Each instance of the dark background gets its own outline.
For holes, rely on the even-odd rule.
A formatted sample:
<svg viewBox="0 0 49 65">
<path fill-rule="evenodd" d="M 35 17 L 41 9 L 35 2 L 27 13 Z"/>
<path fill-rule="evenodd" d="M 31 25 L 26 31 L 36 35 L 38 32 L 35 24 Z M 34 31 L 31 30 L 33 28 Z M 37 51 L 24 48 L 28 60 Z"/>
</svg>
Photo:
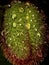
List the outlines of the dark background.
<svg viewBox="0 0 49 65">
<path fill-rule="evenodd" d="M 48 0 L 29 0 L 31 3 L 33 3 L 41 9 L 43 9 L 44 12 L 44 11 L 47 17 L 46 23 L 48 24 L 49 27 L 49 3 Z M 4 8 L 3 7 L 4 5 L 10 4 L 12 0 L 0 0 L 0 22 L 2 24 L 1 21 L 3 21 L 2 17 L 3 18 L 4 13 L 3 12 L 4 12 Z M 0 65 L 13 65 L 9 63 L 9 61 L 8 60 L 4 58 L 3 54 L 0 47 Z M 45 58 L 44 61 L 42 63 L 40 63 L 40 65 L 49 65 L 49 48 L 48 48 L 48 52 L 47 53 L 48 53 L 48 55 Z M 26 0 L 20 0 L 25 2 Z M 1 28 L 0 28 L 0 31 L 1 31 Z M 3 13 L 1 14 L 1 13 Z M 28 0 L 27 0 L 28 1 Z M 2 6 L 2 7 L 1 6 Z"/>
</svg>

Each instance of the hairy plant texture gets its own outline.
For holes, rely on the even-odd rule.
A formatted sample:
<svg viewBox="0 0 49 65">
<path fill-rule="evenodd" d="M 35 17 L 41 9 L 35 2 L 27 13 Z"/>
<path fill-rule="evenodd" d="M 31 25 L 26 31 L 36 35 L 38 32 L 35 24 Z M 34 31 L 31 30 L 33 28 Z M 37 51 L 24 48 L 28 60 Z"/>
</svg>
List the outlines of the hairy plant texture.
<svg viewBox="0 0 49 65">
<path fill-rule="evenodd" d="M 42 45 L 47 43 L 46 40 L 45 29 L 46 31 L 45 25 L 46 27 L 44 20 L 43 22 L 44 18 L 44 15 L 40 15 L 42 14 L 38 12 L 40 11 L 38 11 L 36 6 L 28 2 L 24 3 L 21 3 L 20 1 L 18 2 L 12 3 L 10 8 L 9 8 L 5 11 L 4 20 L 3 28 L 4 28 L 2 32 L 1 33 L 2 37 L 3 36 L 2 40 L 3 46 L 2 46 L 5 57 L 8 58 L 9 61 L 14 65 L 38 65 L 40 61 L 44 60 L 43 59 L 43 55 L 42 52 L 43 46 Z"/>
</svg>

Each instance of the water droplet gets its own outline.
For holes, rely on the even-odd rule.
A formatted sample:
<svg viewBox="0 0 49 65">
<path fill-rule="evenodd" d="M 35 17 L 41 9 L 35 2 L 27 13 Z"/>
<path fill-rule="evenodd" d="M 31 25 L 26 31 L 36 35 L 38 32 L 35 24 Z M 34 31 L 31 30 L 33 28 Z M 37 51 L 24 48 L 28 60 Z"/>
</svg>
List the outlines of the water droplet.
<svg viewBox="0 0 49 65">
<path fill-rule="evenodd" d="M 30 21 L 32 22 L 32 18 Z"/>
<path fill-rule="evenodd" d="M 32 14 L 32 17 L 34 17 L 34 14 Z"/>
<path fill-rule="evenodd" d="M 41 35 L 38 31 L 37 36 L 39 36 L 40 38 Z"/>
<path fill-rule="evenodd" d="M 30 29 L 30 23 L 26 23 L 25 27 L 28 29 Z"/>
<path fill-rule="evenodd" d="M 33 29 L 36 31 L 37 31 L 37 28 Z"/>
<path fill-rule="evenodd" d="M 22 18 L 20 18 L 19 21 L 20 23 L 22 20 Z"/>
<path fill-rule="evenodd" d="M 16 14 L 12 14 L 12 19 L 15 19 L 16 18 Z"/>
<path fill-rule="evenodd" d="M 28 2 L 27 1 L 25 5 L 30 6 L 30 3 Z"/>
<path fill-rule="evenodd" d="M 21 24 L 18 25 L 21 26 Z"/>
<path fill-rule="evenodd" d="M 16 27 L 16 23 L 14 21 L 13 26 L 14 27 Z"/>
<path fill-rule="evenodd" d="M 35 28 L 35 25 L 32 26 Z"/>
<path fill-rule="evenodd" d="M 31 10 L 29 10 L 29 13 L 31 13 Z"/>
<path fill-rule="evenodd" d="M 20 7 L 19 9 L 19 13 L 20 11 L 21 13 L 25 11 L 24 10 L 23 7 Z"/>
<path fill-rule="evenodd" d="M 10 3 L 9 5 L 8 3 L 8 7 L 11 7 Z"/>
<path fill-rule="evenodd" d="M 29 18 L 28 14 L 26 17 L 26 20 L 30 19 Z"/>
</svg>

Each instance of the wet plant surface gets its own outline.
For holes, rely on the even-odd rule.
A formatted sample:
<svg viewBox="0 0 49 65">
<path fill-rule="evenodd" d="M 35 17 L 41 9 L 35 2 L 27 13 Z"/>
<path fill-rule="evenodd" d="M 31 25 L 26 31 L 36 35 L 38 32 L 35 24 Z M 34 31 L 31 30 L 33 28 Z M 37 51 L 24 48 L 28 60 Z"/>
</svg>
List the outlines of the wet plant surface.
<svg viewBox="0 0 49 65">
<path fill-rule="evenodd" d="M 48 17 L 48 4 L 47 1 L 33 1 L 34 4 L 40 8 L 43 9 L 46 15 Z M 1 12 L 2 14 L 0 14 L 1 15 L 0 18 L 1 18 L 1 23 L 0 23 L 0 31 L 2 31 L 1 25 L 2 26 L 2 21 L 3 21 L 3 14 L 2 11 L 4 11 L 4 7 L 3 7 L 6 4 L 6 5 L 11 2 L 10 1 L 5 1 L 5 2 L 2 1 L 1 4 L 2 5 L 2 8 L 0 6 Z M 2 59 L 0 59 L 0 65 L 4 64 L 3 65 L 12 65 L 5 59 L 4 55 L 3 55 L 2 50 L 0 50 L 0 58 L 2 58 Z M 48 63 L 48 58 L 49 56 L 47 55 L 47 57 L 46 56 L 44 61 L 42 63 L 40 63 L 41 65 L 49 65 Z M 30 29 L 30 23 L 28 23 L 25 25 L 27 29 Z M 15 19 L 16 15 L 14 14 L 14 15 L 12 15 L 12 19 Z M 49 27 L 48 18 L 47 18 L 47 20 L 44 22 L 47 23 Z M 15 28 L 16 27 L 16 24 L 15 23 L 13 23 L 13 27 Z M 38 33 L 38 36 L 40 36 L 40 33 Z M 49 47 L 45 47 L 49 49 Z M 49 54 L 48 50 L 47 53 Z M 37 31 L 37 29 L 35 29 Z M 1 46 L 2 44 L 0 45 Z M 21 12 L 21 10 L 20 11 Z M 5 8 L 6 9 L 6 8 Z M 22 9 L 23 9 L 23 8 Z M 22 10 L 23 11 L 23 10 Z M 27 17 L 28 18 L 28 17 Z M 14 48 L 13 48 L 14 49 Z"/>
</svg>

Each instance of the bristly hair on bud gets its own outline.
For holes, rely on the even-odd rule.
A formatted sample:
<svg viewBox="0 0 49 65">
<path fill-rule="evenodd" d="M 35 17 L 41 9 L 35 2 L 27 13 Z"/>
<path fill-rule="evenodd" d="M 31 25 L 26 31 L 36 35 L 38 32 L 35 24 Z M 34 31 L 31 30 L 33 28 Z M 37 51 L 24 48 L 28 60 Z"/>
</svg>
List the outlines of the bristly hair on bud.
<svg viewBox="0 0 49 65">
<path fill-rule="evenodd" d="M 3 53 L 5 56 L 9 61 L 10 62 L 14 65 L 17 65 L 15 64 L 20 65 L 38 65 L 40 61 L 41 62 L 42 61 L 44 57 L 43 58 L 43 54 L 46 52 L 42 51 L 46 48 L 43 49 L 44 46 L 43 45 L 47 44 L 47 37 L 46 32 L 47 34 L 46 30 L 47 32 L 47 27 L 45 25 L 45 17 L 46 19 L 45 15 L 42 10 L 40 12 L 39 8 L 32 3 L 28 2 L 23 2 L 14 0 L 14 3 L 12 0 L 11 4 L 8 4 L 8 8 L 5 10 L 4 19 L 3 29 L 1 33 L 2 39 L 3 40 L 2 43 L 2 47 Z"/>
</svg>

